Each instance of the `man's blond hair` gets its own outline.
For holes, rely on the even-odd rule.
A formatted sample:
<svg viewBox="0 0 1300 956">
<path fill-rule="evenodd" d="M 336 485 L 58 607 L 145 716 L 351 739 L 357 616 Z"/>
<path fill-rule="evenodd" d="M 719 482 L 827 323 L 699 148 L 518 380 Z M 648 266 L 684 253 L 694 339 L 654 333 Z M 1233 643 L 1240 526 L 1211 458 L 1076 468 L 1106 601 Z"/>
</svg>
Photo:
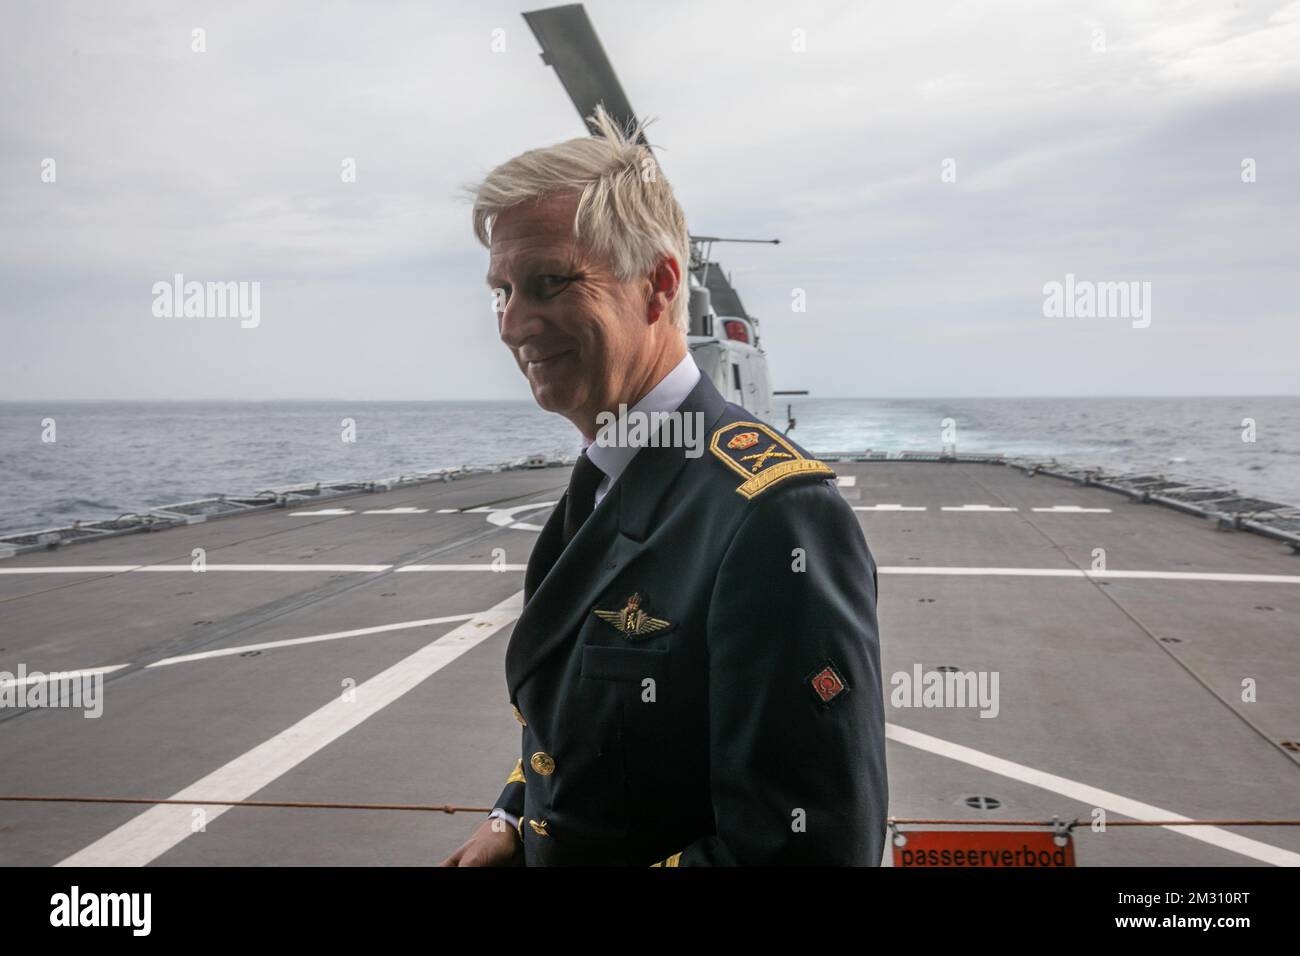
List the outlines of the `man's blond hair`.
<svg viewBox="0 0 1300 956">
<path fill-rule="evenodd" d="M 483 246 L 490 246 L 490 232 L 497 217 L 507 208 L 559 193 L 579 192 L 573 235 L 606 263 L 617 278 L 626 281 L 651 275 L 663 254 L 676 258 L 682 277 L 669 310 L 674 326 L 685 334 L 689 327 L 689 301 L 687 271 L 689 267 L 689 237 L 684 213 L 649 148 L 639 142 L 642 125 L 624 131 L 600 105 L 588 121 L 595 131 L 592 136 L 568 140 L 549 147 L 530 150 L 494 168 L 480 184 L 470 187 L 474 233 Z"/>
</svg>

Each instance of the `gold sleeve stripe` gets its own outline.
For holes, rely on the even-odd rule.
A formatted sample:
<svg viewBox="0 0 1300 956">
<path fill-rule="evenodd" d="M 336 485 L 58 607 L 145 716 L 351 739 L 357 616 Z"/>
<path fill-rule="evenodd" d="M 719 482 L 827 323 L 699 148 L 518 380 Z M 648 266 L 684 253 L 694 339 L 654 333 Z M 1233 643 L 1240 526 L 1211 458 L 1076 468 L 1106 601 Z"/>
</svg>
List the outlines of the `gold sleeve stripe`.
<svg viewBox="0 0 1300 956">
<path fill-rule="evenodd" d="M 672 855 L 663 861 L 651 864 L 651 867 L 679 867 L 679 863 L 682 853 L 680 851 Z"/>
<path fill-rule="evenodd" d="M 821 461 L 810 459 L 799 459 L 799 460 L 783 462 L 770 467 L 741 484 L 736 491 L 748 500 L 772 485 L 786 478 L 801 474 L 812 474 L 822 477 L 835 477 L 835 472 Z"/>
<path fill-rule="evenodd" d="M 522 757 L 517 762 L 516 766 L 506 781 L 507 785 L 516 782 L 522 783 L 527 782 L 522 769 Z"/>
</svg>

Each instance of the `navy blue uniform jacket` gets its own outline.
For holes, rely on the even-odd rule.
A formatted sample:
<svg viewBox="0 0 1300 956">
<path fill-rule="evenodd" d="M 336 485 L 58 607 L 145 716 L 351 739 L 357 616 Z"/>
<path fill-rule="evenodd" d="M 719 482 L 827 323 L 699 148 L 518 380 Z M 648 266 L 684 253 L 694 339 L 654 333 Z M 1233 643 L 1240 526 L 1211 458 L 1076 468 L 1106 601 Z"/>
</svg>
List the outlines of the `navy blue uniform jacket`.
<svg viewBox="0 0 1300 956">
<path fill-rule="evenodd" d="M 879 865 L 884 845 L 888 794 L 876 600 L 876 567 L 854 513 L 835 488 L 833 471 L 726 399 L 703 376 L 678 411 L 702 414 L 708 447 L 693 459 L 680 447 L 642 447 L 567 547 L 561 548 L 564 501 L 553 511 L 527 563 L 524 608 L 510 639 L 505 666 L 509 696 L 522 727 L 521 757 L 496 804 L 519 816 L 526 865 Z"/>
</svg>

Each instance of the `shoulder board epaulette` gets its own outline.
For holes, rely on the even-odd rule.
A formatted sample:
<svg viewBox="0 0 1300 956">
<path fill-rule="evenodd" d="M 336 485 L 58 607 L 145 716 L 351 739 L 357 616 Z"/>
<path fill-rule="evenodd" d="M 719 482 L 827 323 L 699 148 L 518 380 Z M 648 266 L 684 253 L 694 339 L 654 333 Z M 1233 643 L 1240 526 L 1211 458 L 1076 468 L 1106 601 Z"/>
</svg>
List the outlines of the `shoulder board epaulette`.
<svg viewBox="0 0 1300 956">
<path fill-rule="evenodd" d="M 729 467 L 745 479 L 735 491 L 749 500 L 781 481 L 797 476 L 835 477 L 835 472 L 825 463 L 804 456 L 782 436 L 761 423 L 738 421 L 725 425 L 714 433 L 710 442 L 710 450 Z"/>
</svg>

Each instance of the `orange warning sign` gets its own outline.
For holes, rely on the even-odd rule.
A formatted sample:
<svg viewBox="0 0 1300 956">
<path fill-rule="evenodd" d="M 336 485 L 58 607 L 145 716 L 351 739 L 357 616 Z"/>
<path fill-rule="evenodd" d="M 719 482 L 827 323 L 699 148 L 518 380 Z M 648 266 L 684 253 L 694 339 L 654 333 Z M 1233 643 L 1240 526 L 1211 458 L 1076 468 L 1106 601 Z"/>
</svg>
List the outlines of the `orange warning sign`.
<svg viewBox="0 0 1300 956">
<path fill-rule="evenodd" d="M 1074 849 L 1071 835 L 1063 835 L 1063 845 L 1057 842 L 1053 833 L 1036 831 L 901 831 L 892 838 L 894 867 L 1075 867 Z M 899 845 L 899 836 L 906 839 Z"/>
</svg>

